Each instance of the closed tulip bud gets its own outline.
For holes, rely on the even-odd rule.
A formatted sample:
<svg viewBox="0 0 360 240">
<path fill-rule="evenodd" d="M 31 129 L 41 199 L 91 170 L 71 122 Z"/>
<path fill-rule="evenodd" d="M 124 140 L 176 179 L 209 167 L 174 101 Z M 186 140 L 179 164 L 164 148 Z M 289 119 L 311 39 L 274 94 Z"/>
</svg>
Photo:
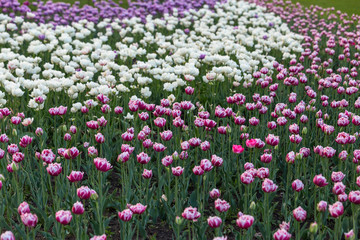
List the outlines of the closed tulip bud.
<svg viewBox="0 0 360 240">
<path fill-rule="evenodd" d="M 62 128 L 63 132 L 67 132 L 67 126 L 65 124 L 61 126 L 63 127 Z"/>
<path fill-rule="evenodd" d="M 183 218 L 181 218 L 178 216 L 176 216 L 175 221 L 176 224 L 181 225 L 183 222 Z"/>
<path fill-rule="evenodd" d="M 355 239 L 355 235 L 353 230 L 348 231 L 350 232 L 344 233 L 345 240 L 354 240 Z"/>
<path fill-rule="evenodd" d="M 307 128 L 305 126 L 302 130 L 302 134 L 305 135 L 307 134 Z"/>
<path fill-rule="evenodd" d="M 93 200 L 97 200 L 99 196 L 98 195 L 96 191 L 92 189 L 90 192 L 91 194 L 90 199 Z"/>
<path fill-rule="evenodd" d="M 12 131 L 12 135 L 15 136 L 17 136 L 17 130 L 14 128 Z"/>
<path fill-rule="evenodd" d="M 318 230 L 318 224 L 315 222 L 314 222 L 310 224 L 310 228 L 309 229 L 310 233 L 315 234 Z"/>
<path fill-rule="evenodd" d="M 14 171 L 18 171 L 19 169 L 19 165 L 17 163 L 13 162 L 8 165 L 8 167 L 9 165 L 13 172 Z"/>
<path fill-rule="evenodd" d="M 251 210 L 255 210 L 256 208 L 256 204 L 253 200 L 250 204 L 250 208 Z"/>
</svg>

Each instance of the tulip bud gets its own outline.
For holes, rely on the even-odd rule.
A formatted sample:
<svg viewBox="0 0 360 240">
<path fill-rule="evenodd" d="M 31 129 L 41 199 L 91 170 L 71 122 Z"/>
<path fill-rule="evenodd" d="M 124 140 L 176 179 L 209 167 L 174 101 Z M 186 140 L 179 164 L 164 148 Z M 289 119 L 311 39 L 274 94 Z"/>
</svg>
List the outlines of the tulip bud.
<svg viewBox="0 0 360 240">
<path fill-rule="evenodd" d="M 59 163 L 61 162 L 61 159 L 59 155 L 56 159 L 56 162 Z"/>
<path fill-rule="evenodd" d="M 226 127 L 226 132 L 227 134 L 231 133 L 231 127 L 229 126 Z"/>
<path fill-rule="evenodd" d="M 176 216 L 176 221 L 175 219 L 176 224 L 181 225 L 183 222 L 183 218 L 181 218 L 178 216 Z"/>
<path fill-rule="evenodd" d="M 257 209 L 256 208 L 256 204 L 253 200 L 250 205 L 250 209 L 253 210 Z"/>
<path fill-rule="evenodd" d="M 307 134 L 307 128 L 305 126 L 302 130 L 302 134 L 305 135 Z"/>
<path fill-rule="evenodd" d="M 244 125 L 243 125 L 241 126 L 240 127 L 240 131 L 246 133 L 248 131 L 248 127 Z"/>
<path fill-rule="evenodd" d="M 17 130 L 14 128 L 12 131 L 12 135 L 17 136 Z"/>
<path fill-rule="evenodd" d="M 19 168 L 18 164 L 17 164 L 13 162 L 12 161 L 11 166 L 12 170 L 15 171 L 19 170 Z"/>
<path fill-rule="evenodd" d="M 165 202 L 169 201 L 168 200 L 165 194 L 164 193 L 161 197 L 160 201 L 163 202 L 164 201 Z"/>
<path fill-rule="evenodd" d="M 274 148 L 274 150 L 278 150 L 278 146 L 280 145 L 276 145 Z"/>
<path fill-rule="evenodd" d="M 92 193 L 91 191 L 91 194 L 90 199 L 93 200 L 97 200 L 99 196 L 98 195 L 94 190 Z"/>
<path fill-rule="evenodd" d="M 64 124 L 62 127 L 63 131 L 66 132 L 67 132 L 67 126 Z"/>
<path fill-rule="evenodd" d="M 309 229 L 310 233 L 315 234 L 318 230 L 318 224 L 315 222 L 314 222 L 310 224 L 310 228 Z"/>
<path fill-rule="evenodd" d="M 295 157 L 295 160 L 302 160 L 303 158 L 303 154 L 301 153 L 297 153 Z"/>
<path fill-rule="evenodd" d="M 175 151 L 172 155 L 172 157 L 174 161 L 179 160 L 179 156 L 178 152 Z"/>
</svg>

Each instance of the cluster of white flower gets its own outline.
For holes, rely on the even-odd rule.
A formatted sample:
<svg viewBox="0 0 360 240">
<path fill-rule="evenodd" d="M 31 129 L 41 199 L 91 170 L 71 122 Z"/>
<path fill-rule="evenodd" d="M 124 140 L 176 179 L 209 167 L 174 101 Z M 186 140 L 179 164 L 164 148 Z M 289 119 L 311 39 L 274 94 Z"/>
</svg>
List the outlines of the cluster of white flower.
<svg viewBox="0 0 360 240">
<path fill-rule="evenodd" d="M 27 105 L 32 108 L 42 108 L 43 104 L 36 102 L 35 98 L 41 96 L 44 100 L 49 93 L 65 91 L 72 99 L 76 99 L 81 95 L 93 96 L 101 93 L 107 95 L 129 92 L 147 98 L 151 96 L 154 86 L 165 91 L 172 92 L 179 87 L 187 85 L 187 81 L 199 81 L 207 83 L 213 81 L 234 81 L 238 84 L 252 82 L 252 73 L 266 66 L 271 72 L 273 60 L 284 58 L 292 58 L 303 50 L 301 46 L 302 36 L 292 33 L 280 18 L 271 13 L 266 13 L 262 7 L 240 1 L 230 0 L 226 3 L 218 4 L 213 12 L 205 6 L 198 11 L 190 10 L 183 18 L 179 18 L 175 10 L 173 16 L 166 15 L 162 18 L 147 17 L 147 23 L 143 24 L 138 18 L 114 21 L 106 19 L 97 24 L 83 20 L 68 26 L 59 26 L 55 28 L 50 24 L 37 24 L 30 22 L 25 22 L 20 18 L 13 19 L 5 15 L 0 15 L 0 81 L 4 90 L 0 92 L 0 104 L 6 104 L 6 95 L 21 97 L 26 90 L 32 98 Z M 75 103 L 72 110 L 75 111 L 81 108 L 81 103 Z"/>
</svg>

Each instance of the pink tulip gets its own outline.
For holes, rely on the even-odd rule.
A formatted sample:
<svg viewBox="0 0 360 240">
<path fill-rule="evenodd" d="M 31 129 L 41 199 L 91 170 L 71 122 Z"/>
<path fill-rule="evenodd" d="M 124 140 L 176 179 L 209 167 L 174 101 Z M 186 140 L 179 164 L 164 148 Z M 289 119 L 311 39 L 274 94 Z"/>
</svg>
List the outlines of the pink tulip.
<svg viewBox="0 0 360 240">
<path fill-rule="evenodd" d="M 211 190 L 210 193 L 209 192 L 211 198 L 214 199 L 221 197 L 220 196 L 220 191 L 217 189 L 215 188 Z"/>
<path fill-rule="evenodd" d="M 76 171 L 72 171 L 68 177 L 67 175 L 68 180 L 71 182 L 77 182 L 82 180 L 84 173 L 85 172 Z"/>
<path fill-rule="evenodd" d="M 107 238 L 106 234 L 105 234 L 98 236 L 94 236 L 91 238 L 89 239 L 92 240 L 106 240 Z"/>
<path fill-rule="evenodd" d="M 147 206 L 145 204 L 145 206 L 140 203 L 135 204 L 137 205 L 132 205 L 128 208 L 135 214 L 141 214 L 146 210 Z"/>
<path fill-rule="evenodd" d="M 132 218 L 133 213 L 130 209 L 126 209 L 121 212 L 118 212 L 118 216 L 122 221 L 126 221 L 126 222 L 131 220 Z"/>
<path fill-rule="evenodd" d="M 90 198 L 91 196 L 91 189 L 89 187 L 85 186 L 81 186 L 81 187 L 77 189 L 77 194 L 80 199 L 84 199 L 85 200 Z"/>
<path fill-rule="evenodd" d="M 222 166 L 223 162 L 223 159 L 221 157 L 214 155 L 212 155 L 211 158 L 211 162 L 213 166 L 218 167 Z"/>
<path fill-rule="evenodd" d="M 44 149 L 41 153 L 40 157 L 41 157 L 42 160 L 48 164 L 52 163 L 55 159 L 56 156 L 55 155 L 52 151 L 51 149 Z"/>
<path fill-rule="evenodd" d="M 25 226 L 30 228 L 35 227 L 38 221 L 37 215 L 35 214 L 27 213 L 25 213 L 21 215 L 21 219 L 23 223 Z"/>
<path fill-rule="evenodd" d="M 358 190 L 354 191 L 351 191 L 349 194 L 349 201 L 353 203 L 358 205 L 359 203 L 360 205 L 360 191 Z"/>
<path fill-rule="evenodd" d="M 19 215 L 25 214 L 26 213 L 30 213 L 30 208 L 27 202 L 22 202 L 18 207 L 18 211 Z"/>
<path fill-rule="evenodd" d="M 15 240 L 15 238 L 14 234 L 10 231 L 5 231 L 7 232 L 2 233 L 0 237 L 1 240 Z"/>
<path fill-rule="evenodd" d="M 343 215 L 344 211 L 344 208 L 342 203 L 341 202 L 337 202 L 332 205 L 329 205 L 329 212 L 332 217 L 336 218 L 342 215 Z"/>
<path fill-rule="evenodd" d="M 296 221 L 297 221 L 301 222 L 305 220 L 307 216 L 307 212 L 301 207 L 299 207 L 293 210 L 293 215 Z"/>
<path fill-rule="evenodd" d="M 240 145 L 233 145 L 232 148 L 233 152 L 237 154 L 239 154 L 243 152 L 244 150 L 244 148 Z"/>
<path fill-rule="evenodd" d="M 147 164 L 150 160 L 151 158 L 148 156 L 149 155 L 143 152 L 141 152 L 141 153 L 137 155 L 137 161 L 141 164 Z"/>
<path fill-rule="evenodd" d="M 302 181 L 298 179 L 297 179 L 293 181 L 292 186 L 293 190 L 297 192 L 299 192 L 304 189 L 304 185 Z"/>
<path fill-rule="evenodd" d="M 182 174 L 184 170 L 185 169 L 180 166 L 177 167 L 172 167 L 172 172 L 174 176 L 178 176 L 182 175 Z"/>
<path fill-rule="evenodd" d="M 182 217 L 188 220 L 197 221 L 197 220 L 201 215 L 197 210 L 197 208 L 189 207 L 187 209 L 186 207 L 182 214 Z"/>
<path fill-rule="evenodd" d="M 166 157 L 162 158 L 161 163 L 162 161 L 162 164 L 166 167 L 170 166 L 172 164 L 173 160 L 172 156 L 164 156 Z"/>
<path fill-rule="evenodd" d="M 276 240 L 290 240 L 292 235 L 291 234 L 286 231 L 288 230 L 283 229 L 279 229 L 273 234 L 273 238 Z"/>
<path fill-rule="evenodd" d="M 150 179 L 152 176 L 152 170 L 150 170 L 144 169 L 142 176 L 146 179 Z"/>
<path fill-rule="evenodd" d="M 105 172 L 109 171 L 112 167 L 112 165 L 105 159 L 107 158 L 99 158 L 99 157 L 94 159 L 94 164 L 96 168 L 100 171 Z"/>
<path fill-rule="evenodd" d="M 255 180 L 253 176 L 249 171 L 245 171 L 242 175 L 241 173 L 240 179 L 241 177 L 241 182 L 245 184 L 249 184 L 253 182 Z"/>
<path fill-rule="evenodd" d="M 246 140 L 246 146 L 249 148 L 254 148 L 256 145 L 256 139 L 249 139 L 251 140 Z"/>
<path fill-rule="evenodd" d="M 208 225 L 212 228 L 216 228 L 220 227 L 220 226 L 222 223 L 222 221 L 220 217 L 216 216 L 212 217 L 210 217 L 207 219 Z"/>
<path fill-rule="evenodd" d="M 48 173 L 52 176 L 57 176 L 62 172 L 62 168 L 60 163 L 50 163 L 46 169 Z"/>
<path fill-rule="evenodd" d="M 274 192 L 276 191 L 278 187 L 277 185 L 273 183 L 273 181 L 267 178 L 263 181 L 262 186 L 262 190 L 267 193 Z"/>
<path fill-rule="evenodd" d="M 341 182 L 336 182 L 334 185 L 333 189 L 332 190 L 335 195 L 343 194 L 345 191 L 346 186 Z"/>
<path fill-rule="evenodd" d="M 219 211 L 220 212 L 224 212 L 228 211 L 229 207 L 230 209 L 230 204 L 224 200 L 221 200 L 219 197 L 216 201 L 215 199 L 215 209 Z"/>
<path fill-rule="evenodd" d="M 262 167 L 262 168 L 257 169 L 257 174 L 256 176 L 261 179 L 264 179 L 269 177 L 269 169 L 267 168 Z"/>
<path fill-rule="evenodd" d="M 332 181 L 335 182 L 340 182 L 344 179 L 345 175 L 344 173 L 340 172 L 332 172 L 331 177 Z"/>
<path fill-rule="evenodd" d="M 59 210 L 61 211 L 56 212 L 55 217 L 56 215 L 56 221 L 63 225 L 67 225 L 71 222 L 72 218 L 71 211 Z"/>
<path fill-rule="evenodd" d="M 204 174 L 204 170 L 200 167 L 202 166 L 195 166 L 193 169 L 193 173 L 196 175 L 203 175 Z"/>
<path fill-rule="evenodd" d="M 328 184 L 325 177 L 322 176 L 322 174 L 318 174 L 320 175 L 316 175 L 313 179 L 314 184 L 318 186 L 319 187 L 323 187 L 328 185 Z"/>
<path fill-rule="evenodd" d="M 83 204 L 80 202 L 78 201 L 74 203 L 72 208 L 72 212 L 77 215 L 81 215 L 83 214 L 85 210 Z"/>
<path fill-rule="evenodd" d="M 317 210 L 320 212 L 325 212 L 327 208 L 327 202 L 325 201 L 320 201 L 317 206 Z"/>
<path fill-rule="evenodd" d="M 206 159 L 202 159 L 200 163 L 200 167 L 206 172 L 208 172 L 212 170 L 213 168 L 213 166 L 210 160 Z"/>
<path fill-rule="evenodd" d="M 105 142 L 105 138 L 103 134 L 102 133 L 98 133 L 96 134 L 95 135 L 95 139 L 97 143 L 101 144 Z"/>
<path fill-rule="evenodd" d="M 237 226 L 242 229 L 247 229 L 251 227 L 254 221 L 254 217 L 249 215 L 243 215 L 237 219 L 236 222 Z"/>
</svg>

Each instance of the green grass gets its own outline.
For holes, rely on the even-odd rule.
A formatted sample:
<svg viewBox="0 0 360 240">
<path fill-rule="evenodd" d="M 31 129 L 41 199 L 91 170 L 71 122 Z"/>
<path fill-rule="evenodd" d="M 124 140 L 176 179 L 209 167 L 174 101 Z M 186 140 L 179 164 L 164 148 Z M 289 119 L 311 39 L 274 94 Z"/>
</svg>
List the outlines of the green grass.
<svg viewBox="0 0 360 240">
<path fill-rule="evenodd" d="M 307 7 L 311 5 L 318 5 L 325 8 L 330 7 L 335 7 L 336 10 L 340 10 L 340 11 L 348 13 L 349 15 L 353 14 L 357 14 L 360 15 L 360 0 L 293 0 L 291 1 L 295 3 L 297 2 L 301 3 L 303 6 Z"/>
</svg>

